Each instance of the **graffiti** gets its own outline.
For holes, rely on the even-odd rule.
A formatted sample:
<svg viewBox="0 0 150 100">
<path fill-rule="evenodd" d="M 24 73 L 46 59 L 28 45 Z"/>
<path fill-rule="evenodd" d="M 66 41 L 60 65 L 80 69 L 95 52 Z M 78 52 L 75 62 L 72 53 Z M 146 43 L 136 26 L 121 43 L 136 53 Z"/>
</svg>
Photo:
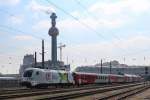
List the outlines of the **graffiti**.
<svg viewBox="0 0 150 100">
<path fill-rule="evenodd" d="M 60 78 L 60 82 L 64 81 L 68 82 L 68 73 L 59 73 Z"/>
</svg>

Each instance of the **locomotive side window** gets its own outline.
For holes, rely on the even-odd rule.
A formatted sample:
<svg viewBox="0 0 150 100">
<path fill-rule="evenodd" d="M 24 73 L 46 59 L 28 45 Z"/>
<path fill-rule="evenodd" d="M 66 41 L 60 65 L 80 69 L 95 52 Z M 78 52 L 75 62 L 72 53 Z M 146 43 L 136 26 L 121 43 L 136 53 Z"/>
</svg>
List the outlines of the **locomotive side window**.
<svg viewBox="0 0 150 100">
<path fill-rule="evenodd" d="M 31 77 L 33 72 L 33 70 L 29 70 L 23 73 L 25 74 L 22 76 L 27 77 Z"/>
<path fill-rule="evenodd" d="M 39 71 L 38 72 L 37 70 L 36 75 L 39 75 Z"/>
</svg>

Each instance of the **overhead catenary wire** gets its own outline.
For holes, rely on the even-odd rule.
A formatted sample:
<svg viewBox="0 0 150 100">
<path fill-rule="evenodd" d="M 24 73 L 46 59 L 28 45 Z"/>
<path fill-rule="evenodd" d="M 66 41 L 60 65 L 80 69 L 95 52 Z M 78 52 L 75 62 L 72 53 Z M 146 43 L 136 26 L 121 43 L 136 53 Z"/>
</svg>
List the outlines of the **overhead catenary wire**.
<svg viewBox="0 0 150 100">
<path fill-rule="evenodd" d="M 88 14 L 88 16 L 90 16 L 95 19 L 100 19 L 97 17 L 87 10 L 87 7 L 82 4 L 79 0 L 74 0 L 77 4 L 85 10 Z M 117 35 L 113 34 L 111 34 L 115 39 L 116 37 L 116 39 L 121 41 L 121 40 Z M 103 23 L 98 20 L 96 21 L 94 21 L 100 25 L 103 24 L 105 23 Z"/>
<path fill-rule="evenodd" d="M 21 30 L 13 28 L 12 27 L 0 24 L 0 27 L 5 28 L 18 32 L 23 33 L 25 36 L 26 34 L 31 36 L 35 38 L 39 39 L 41 39 L 39 40 L 44 39 L 40 37 L 32 34 L 30 33 L 31 34 L 27 34 L 29 32 L 25 32 Z M 2 9 L 0 9 L 0 12 L 4 13 L 10 15 L 8 16 L 17 17 L 15 15 L 11 13 L 6 10 Z"/>
<path fill-rule="evenodd" d="M 29 35 L 37 39 L 38 39 L 42 40 L 43 38 L 36 36 L 32 34 L 26 34 L 29 32 L 25 32 L 21 30 L 13 28 L 9 26 L 3 25 L 0 24 L 0 27 L 3 28 L 17 32 L 18 32 L 23 35 Z"/>
<path fill-rule="evenodd" d="M 100 37 L 104 38 L 104 36 L 100 34 L 99 34 L 100 33 L 93 29 L 93 28 L 91 28 L 90 26 L 80 21 L 79 19 L 73 16 L 69 13 L 64 10 L 66 12 L 67 16 L 69 14 L 69 15 L 71 15 L 75 20 L 79 21 L 80 24 L 82 23 L 82 25 L 83 25 L 88 28 L 92 31 L 99 35 Z M 38 37 L 34 35 L 33 37 L 36 37 L 36 38 L 43 39 L 41 37 Z M 6 26 L 7 28 L 11 30 L 14 30 L 14 29 L 10 29 L 11 27 Z M 12 14 L 9 15 L 14 16 Z M 22 33 L 21 31 L 17 31 Z M 26 32 L 23 32 L 23 33 L 26 33 Z M 48 0 L 47 0 L 48 1 Z M 78 0 L 77 1 L 78 1 Z M 81 3 L 80 3 L 81 4 Z M 60 8 L 60 7 L 59 8 Z M 67 14 L 68 13 L 68 14 Z M 1 25 L 0 25 L 1 26 Z M 3 26 L 3 25 L 2 25 Z"/>
<path fill-rule="evenodd" d="M 26 32 L 22 30 L 14 28 L 10 26 L 0 24 L 0 28 L 2 28 L 16 32 L 18 34 L 23 35 L 27 35 L 31 36 L 35 39 L 43 40 L 44 39 L 48 44 L 49 42 L 50 41 L 44 38 L 33 34 L 29 32 Z M 14 17 L 12 16 L 17 17 L 15 15 L 11 13 L 6 10 L 2 9 L 0 9 L 0 12 L 8 15 Z"/>
<path fill-rule="evenodd" d="M 12 17 L 16 17 L 16 15 L 15 14 L 11 13 L 6 10 L 3 9 L 0 9 L 0 12 L 8 15 Z M 41 40 L 41 39 L 44 39 L 47 43 L 49 43 L 49 40 L 46 40 L 45 38 L 41 38 L 42 37 L 36 36 L 36 35 L 32 35 L 32 33 L 30 33 L 30 35 L 32 35 L 33 37 Z M 23 32 L 22 30 L 19 30 Z M 30 24 L 31 26 L 32 24 Z M 9 26 L 7 26 L 8 28 Z M 10 27 L 11 29 L 12 27 Z M 50 14 L 50 13 L 49 13 Z M 29 24 L 29 23 L 28 23 Z M 3 25 L 2 25 L 3 26 Z M 24 33 L 25 33 L 25 32 Z M 28 33 L 28 32 L 27 32 Z M 41 33 L 40 33 L 41 34 Z M 28 35 L 29 35 L 29 34 Z"/>
<path fill-rule="evenodd" d="M 46 0 L 47 2 L 55 7 L 67 15 L 68 15 L 78 22 L 79 23 L 85 27 L 89 30 L 96 34 L 104 40 L 105 40 L 105 37 L 94 29 L 90 26 L 82 22 L 76 17 L 71 14 L 62 8 L 58 6 L 54 3 L 52 1 Z M 126 52 L 126 50 L 122 48 L 119 47 L 121 46 L 119 46 L 113 42 L 111 43 L 116 46 L 121 49 L 121 50 Z"/>
<path fill-rule="evenodd" d="M 96 31 L 88 25 L 82 22 L 76 17 L 72 15 L 63 9 L 52 2 L 48 0 L 46 0 L 47 2 L 53 5 L 58 9 L 60 10 L 67 15 L 71 16 L 71 17 L 82 25 L 84 26 L 91 31 L 92 31 L 97 34 L 101 37 L 102 37 L 103 40 L 104 38 L 104 36 L 100 34 L 96 33 L 98 32 Z"/>
<path fill-rule="evenodd" d="M 98 32 L 94 29 L 88 25 L 82 22 L 76 17 L 72 15 L 68 12 L 54 3 L 52 1 L 46 0 L 47 2 L 55 7 L 67 15 L 71 16 L 72 18 L 85 27 L 91 31 L 95 33 L 103 39 L 104 39 L 104 36 L 102 34 L 98 34 L 100 33 Z M 112 42 L 115 46 L 119 47 L 121 50 L 126 52 L 126 50 L 115 44 L 113 43 L 115 42 Z M 121 41 L 121 39 L 117 36 L 113 34 L 113 37 L 117 38 L 116 39 Z M 123 56 L 128 54 L 132 54 L 132 52 L 130 53 L 124 53 Z M 83 6 L 85 5 L 81 6 L 85 9 L 87 8 Z M 77 2 L 81 4 L 79 5 L 83 5 L 79 2 Z M 92 14 L 92 16 L 96 18 L 96 16 L 93 16 Z M 120 57 L 123 55 L 119 55 Z M 79 0 L 77 0 L 77 1 L 78 1 Z M 88 13 L 89 13 L 89 12 L 88 11 Z M 90 13 L 90 15 L 91 15 L 91 14 Z M 119 43 L 119 45 L 120 45 L 120 44 Z M 140 52 L 140 51 L 139 50 L 139 52 Z"/>
<path fill-rule="evenodd" d="M 44 39 L 40 37 L 32 34 L 18 29 L 5 25 L 2 25 L 1 23 L 0 28 L 1 28 L 13 31 L 17 33 L 17 34 L 29 35 L 35 38 L 35 39 L 39 39 L 42 40 Z M 10 14 L 10 13 L 4 10 L 0 9 L 0 12 L 6 13 L 10 16 L 16 16 L 14 14 Z M 8 60 L 10 56 L 12 57 L 12 55 L 7 55 L 8 56 Z M 0 56 L 3 56 L 5 54 L 1 55 Z M 7 59 L 6 55 L 6 53 L 5 56 Z M 3 65 L 5 64 L 3 63 L 2 63 Z M 45 38 L 44 40 L 46 40 Z M 27 34 L 27 33 L 28 33 L 29 34 Z M 16 57 L 16 56 L 15 55 L 15 57 Z M 20 56 L 19 55 L 19 57 L 20 57 Z"/>
<path fill-rule="evenodd" d="M 97 17 L 92 14 L 90 14 L 92 13 L 88 11 L 86 6 L 82 4 L 79 0 L 74 0 L 75 2 L 87 12 L 89 16 L 93 17 L 95 19 L 99 19 Z M 145 51 L 147 52 L 149 49 L 145 49 L 143 50 L 142 50 L 135 52 L 131 53 L 133 52 L 129 53 L 125 54 L 127 55 L 123 55 L 123 56 L 127 56 L 141 53 L 142 51 L 146 52 Z M 112 34 L 112 36 L 121 41 L 123 40 L 121 39 L 117 36 L 114 34 Z M 96 21 L 97 23 L 101 24 L 103 24 L 98 21 Z"/>
<path fill-rule="evenodd" d="M 17 34 L 26 35 L 32 36 L 34 39 L 45 40 L 48 44 L 49 42 L 49 40 L 47 40 L 39 36 L 32 34 L 28 32 L 26 32 L 22 30 L 11 27 L 12 26 L 2 25 L 0 23 L 0 28 L 10 30 L 16 32 Z M 1 12 L 8 15 L 13 17 L 14 16 L 15 18 L 15 15 L 11 13 L 6 10 L 0 9 L 0 13 Z M 13 56 L 11 55 L 5 54 L 8 56 Z M 1 54 L 0 56 L 2 56 Z M 18 55 L 18 57 L 19 57 L 19 56 Z"/>
<path fill-rule="evenodd" d="M 76 17 L 75 17 L 66 11 L 62 9 L 53 3 L 47 0 L 47 1 L 51 3 L 56 7 L 61 10 L 66 14 L 70 16 L 84 26 L 88 29 L 92 31 L 102 38 L 103 40 L 104 38 L 104 36 L 98 33 L 98 32 L 88 25 L 82 22 Z M 11 16 L 16 16 L 12 14 L 11 14 L 7 11 L 0 9 L 0 11 L 8 14 Z M 1 27 L 3 27 L 8 28 L 14 30 L 16 29 L 13 29 L 13 28 L 1 25 L 0 26 Z M 41 39 L 43 39 L 37 36 L 29 34 L 32 36 L 37 38 Z M 16 30 L 20 32 L 24 33 L 26 33 L 20 30 Z"/>
<path fill-rule="evenodd" d="M 20 33 L 20 34 L 24 35 L 28 35 L 33 37 L 34 39 L 45 40 L 46 44 L 47 43 L 51 42 L 49 40 L 39 36 L 33 34 L 28 32 L 26 32 L 22 30 L 11 27 L 6 25 L 1 25 L 0 23 L 0 28 L 4 28 L 9 30 L 16 31 L 18 35 Z M 2 9 L 0 9 L 0 13 L 1 12 L 10 16 L 12 16 L 17 17 L 15 15 L 11 13 L 6 10 Z M 18 33 L 18 32 L 19 32 L 19 33 Z"/>
</svg>

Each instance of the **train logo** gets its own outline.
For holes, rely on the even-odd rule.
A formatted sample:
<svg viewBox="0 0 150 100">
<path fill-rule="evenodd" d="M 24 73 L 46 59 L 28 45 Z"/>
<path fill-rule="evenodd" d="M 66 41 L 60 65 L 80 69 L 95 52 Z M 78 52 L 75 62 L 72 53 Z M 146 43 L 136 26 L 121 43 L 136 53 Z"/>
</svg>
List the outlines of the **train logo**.
<svg viewBox="0 0 150 100">
<path fill-rule="evenodd" d="M 51 80 L 51 74 L 50 73 L 46 73 L 46 80 Z"/>
<path fill-rule="evenodd" d="M 62 81 L 68 82 L 68 74 L 66 73 L 59 73 L 60 78 L 60 82 L 64 82 Z"/>
</svg>

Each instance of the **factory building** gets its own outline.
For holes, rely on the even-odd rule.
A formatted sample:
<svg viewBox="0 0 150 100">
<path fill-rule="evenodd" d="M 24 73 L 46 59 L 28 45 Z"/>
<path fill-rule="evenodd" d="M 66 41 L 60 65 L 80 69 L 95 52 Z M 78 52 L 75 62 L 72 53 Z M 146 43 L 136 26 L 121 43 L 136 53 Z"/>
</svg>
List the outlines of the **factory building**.
<svg viewBox="0 0 150 100">
<path fill-rule="evenodd" d="M 119 64 L 119 62 L 117 61 L 112 61 L 111 63 L 111 74 L 132 74 L 144 76 L 150 76 L 150 66 L 130 66 L 123 64 Z M 80 66 L 75 69 L 75 71 L 80 72 L 84 72 L 97 73 L 101 73 L 101 68 L 100 64 L 95 64 L 97 65 L 89 66 Z M 110 72 L 110 62 L 106 62 L 102 64 L 102 73 L 107 74 L 109 74 Z"/>
<path fill-rule="evenodd" d="M 51 21 L 51 27 L 49 29 L 48 33 L 51 38 L 51 60 L 45 61 L 44 60 L 44 40 L 42 40 L 42 60 L 41 62 L 37 62 L 36 59 L 36 54 L 35 52 L 35 57 L 34 59 L 34 55 L 25 55 L 23 60 L 23 64 L 20 67 L 20 69 L 19 72 L 21 76 L 24 72 L 26 68 L 36 67 L 37 68 L 51 69 L 58 70 L 65 70 L 69 71 L 70 69 L 70 65 L 64 65 L 64 62 L 62 61 L 58 61 L 57 58 L 57 36 L 59 35 L 59 31 L 57 27 L 56 26 L 56 19 L 57 17 L 55 13 L 52 13 L 50 17 Z"/>
<path fill-rule="evenodd" d="M 31 55 L 28 54 L 26 55 L 25 55 L 23 59 L 23 63 L 20 67 L 19 74 L 22 75 L 22 74 L 26 68 L 30 68 L 34 67 L 38 68 L 42 68 L 42 62 L 37 62 L 36 67 L 35 65 L 34 58 L 35 60 L 34 55 L 29 54 Z M 45 61 L 44 64 L 44 68 L 48 69 L 59 70 L 65 70 L 69 71 L 70 69 L 70 65 L 64 65 L 64 62 L 61 61 L 57 61 L 57 66 L 58 66 L 60 67 L 55 67 L 51 65 L 53 64 L 51 60 L 47 60 L 49 61 Z"/>
<path fill-rule="evenodd" d="M 150 75 L 149 71 L 150 73 L 150 65 L 149 67 L 147 66 L 131 66 L 124 68 L 126 67 L 118 67 L 112 66 L 111 73 L 114 74 L 124 74 L 124 73 L 128 74 L 132 74 L 141 75 L 142 76 L 146 74 L 146 71 L 145 68 L 148 67 L 148 73 L 147 74 Z M 97 73 L 101 73 L 101 70 L 100 66 L 81 66 L 79 67 L 78 67 L 74 70 L 77 72 L 82 72 Z M 110 72 L 110 67 L 108 66 L 103 66 L 102 70 L 104 70 L 102 72 L 105 74 L 109 74 Z"/>
</svg>

